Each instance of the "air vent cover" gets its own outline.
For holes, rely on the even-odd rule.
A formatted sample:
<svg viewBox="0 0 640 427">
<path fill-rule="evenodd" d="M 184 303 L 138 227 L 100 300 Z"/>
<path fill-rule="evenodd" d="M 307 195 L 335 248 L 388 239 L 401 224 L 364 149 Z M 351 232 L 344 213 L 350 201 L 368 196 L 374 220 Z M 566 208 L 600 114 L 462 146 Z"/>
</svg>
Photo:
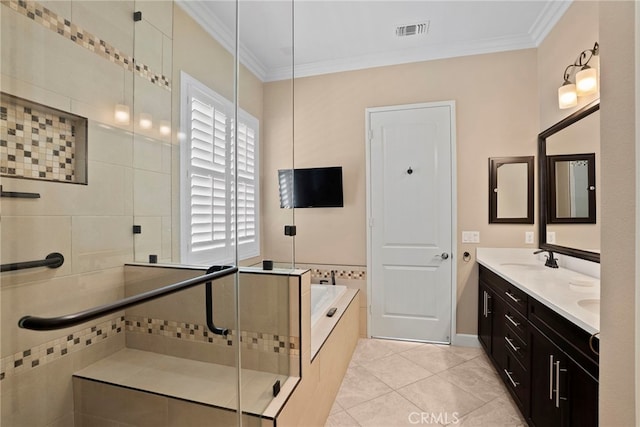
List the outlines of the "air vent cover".
<svg viewBox="0 0 640 427">
<path fill-rule="evenodd" d="M 429 28 L 429 21 L 419 23 L 396 26 L 396 36 L 400 37 L 418 35 L 427 33 Z"/>
</svg>

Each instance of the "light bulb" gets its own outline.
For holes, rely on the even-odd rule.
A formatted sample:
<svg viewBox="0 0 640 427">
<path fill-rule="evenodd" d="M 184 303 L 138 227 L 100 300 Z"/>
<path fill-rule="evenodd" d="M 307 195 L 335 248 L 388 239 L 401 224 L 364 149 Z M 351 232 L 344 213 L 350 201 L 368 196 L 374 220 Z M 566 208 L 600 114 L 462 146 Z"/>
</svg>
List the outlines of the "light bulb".
<svg viewBox="0 0 640 427">
<path fill-rule="evenodd" d="M 162 135 L 169 135 L 171 132 L 171 126 L 169 122 L 165 120 L 162 120 L 160 121 L 159 130 Z"/>
<path fill-rule="evenodd" d="M 558 89 L 558 100 L 560 109 L 564 109 L 573 107 L 577 105 L 577 99 L 576 86 L 570 83 L 566 83 Z"/>
<path fill-rule="evenodd" d="M 151 114 L 145 113 L 140 113 L 139 118 L 139 124 L 142 129 L 151 129 L 153 125 L 152 118 Z"/>
<path fill-rule="evenodd" d="M 130 111 L 128 106 L 124 104 L 116 104 L 115 108 L 114 117 L 115 122 L 118 124 L 128 125 L 130 118 Z"/>
<path fill-rule="evenodd" d="M 586 65 L 583 69 L 576 74 L 576 83 L 577 93 L 579 96 L 583 96 L 592 94 L 596 93 L 598 89 L 597 80 L 597 70 Z"/>
</svg>

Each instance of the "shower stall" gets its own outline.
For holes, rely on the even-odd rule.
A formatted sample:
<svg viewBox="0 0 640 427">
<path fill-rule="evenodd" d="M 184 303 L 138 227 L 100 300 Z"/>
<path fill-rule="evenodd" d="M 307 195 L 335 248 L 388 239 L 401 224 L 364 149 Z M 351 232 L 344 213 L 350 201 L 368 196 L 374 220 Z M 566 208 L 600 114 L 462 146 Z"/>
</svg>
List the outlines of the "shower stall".
<svg viewBox="0 0 640 427">
<path fill-rule="evenodd" d="M 35 1 L 7 0 L 0 3 L 1 35 L 0 176 L 2 187 L 1 253 L 1 335 L 0 378 L 3 426 L 176 425 L 272 425 L 282 405 L 301 378 L 301 329 L 309 324 L 301 316 L 302 289 L 308 289 L 309 273 L 295 268 L 293 238 L 282 233 L 283 226 L 295 224 L 293 210 L 279 210 L 277 178 L 260 171 L 265 161 L 281 169 L 293 169 L 293 2 L 209 1 Z M 259 62 L 244 47 L 247 27 L 254 27 L 250 37 L 277 38 L 280 49 L 272 53 L 290 64 L 276 79 L 263 75 Z M 280 268 L 269 271 L 248 267 L 267 258 L 278 260 Z M 277 141 L 277 150 L 263 150 L 268 145 Z M 268 24 L 278 16 L 278 26 Z"/>
</svg>

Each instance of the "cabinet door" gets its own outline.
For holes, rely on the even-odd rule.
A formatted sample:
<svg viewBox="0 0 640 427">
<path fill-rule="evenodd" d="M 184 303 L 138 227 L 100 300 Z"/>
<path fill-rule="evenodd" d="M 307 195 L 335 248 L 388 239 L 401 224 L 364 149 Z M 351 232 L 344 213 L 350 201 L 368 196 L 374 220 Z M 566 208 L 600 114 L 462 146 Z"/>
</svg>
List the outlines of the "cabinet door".
<svg viewBox="0 0 640 427">
<path fill-rule="evenodd" d="M 492 350 L 491 335 L 492 335 L 491 324 L 491 310 L 492 294 L 484 283 L 480 281 L 479 286 L 478 322 L 478 338 L 488 354 L 490 355 Z"/>
<path fill-rule="evenodd" d="M 598 426 L 598 381 L 594 378 L 585 370 L 571 359 L 567 358 L 567 371 L 566 388 L 561 387 L 560 392 L 560 396 L 567 400 L 563 404 L 567 405 L 567 425 L 579 427 Z"/>
<path fill-rule="evenodd" d="M 563 426 L 562 420 L 561 401 L 555 401 L 560 398 L 556 393 L 557 381 L 556 373 L 558 360 L 563 354 L 551 341 L 534 327 L 531 327 L 529 344 L 530 348 L 530 365 L 531 381 L 530 388 L 530 419 L 533 425 L 539 427 L 548 427 Z"/>
</svg>

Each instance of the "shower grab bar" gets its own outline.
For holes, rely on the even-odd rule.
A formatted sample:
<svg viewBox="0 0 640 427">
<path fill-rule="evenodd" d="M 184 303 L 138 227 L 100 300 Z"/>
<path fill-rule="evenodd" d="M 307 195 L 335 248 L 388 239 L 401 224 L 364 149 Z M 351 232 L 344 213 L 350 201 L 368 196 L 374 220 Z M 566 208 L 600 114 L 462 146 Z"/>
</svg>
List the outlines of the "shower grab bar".
<svg viewBox="0 0 640 427">
<path fill-rule="evenodd" d="M 26 315 L 19 320 L 18 325 L 21 328 L 40 331 L 55 330 L 70 327 L 137 305 L 174 293 L 187 289 L 206 282 L 210 283 L 215 280 L 226 276 L 234 274 L 238 271 L 238 267 L 220 267 L 216 266 L 217 271 L 166 286 L 122 299 L 113 303 L 103 305 L 75 313 L 57 317 L 47 318 Z M 212 320 L 210 325 L 207 326 L 214 326 Z M 213 329 L 212 332 L 216 333 Z"/>
<path fill-rule="evenodd" d="M 64 261 L 64 257 L 62 254 L 55 252 L 48 254 L 44 260 L 29 261 L 25 262 L 12 263 L 4 264 L 0 265 L 0 272 L 11 271 L 41 267 L 57 268 L 63 265 Z"/>
</svg>

